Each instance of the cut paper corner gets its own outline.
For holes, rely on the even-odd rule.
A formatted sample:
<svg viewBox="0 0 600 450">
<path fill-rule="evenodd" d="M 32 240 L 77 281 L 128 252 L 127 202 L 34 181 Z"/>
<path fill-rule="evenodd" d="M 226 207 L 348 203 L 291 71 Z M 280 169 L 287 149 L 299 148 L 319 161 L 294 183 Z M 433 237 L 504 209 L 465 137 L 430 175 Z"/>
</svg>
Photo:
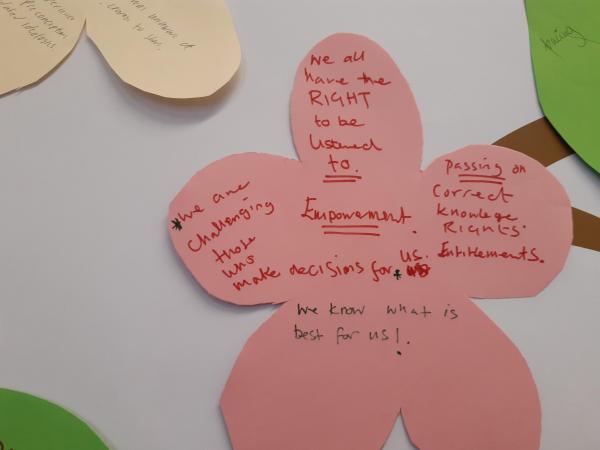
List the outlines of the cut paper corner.
<svg viewBox="0 0 600 450">
<path fill-rule="evenodd" d="M 78 3 L 71 0 L 66 0 L 61 3 L 60 9 L 34 2 L 11 2 L 0 9 L 0 39 L 5 42 L 11 42 L 11 45 L 5 45 L 0 48 L 0 58 L 3 68 L 0 74 L 0 97 L 36 84 L 42 81 L 61 65 L 74 49 L 78 42 L 84 28 L 85 20 Z"/>
<path fill-rule="evenodd" d="M 55 404 L 32 395 L 22 392 L 0 388 L 0 449 L 11 450 L 108 450 L 106 445 L 87 424 L 70 412 Z"/>
<path fill-rule="evenodd" d="M 39 77 L 36 76 L 34 80 L 18 86 L 4 92 L 0 92 L 0 98 L 14 94 L 17 94 L 34 88 L 43 83 L 61 68 L 61 67 L 68 59 L 75 50 L 80 40 L 84 33 L 83 32 L 84 28 L 82 28 L 80 32 L 77 40 L 73 46 L 70 51 L 68 51 L 60 61 L 46 72 Z"/>
<path fill-rule="evenodd" d="M 190 99 L 207 97 L 218 91 L 233 78 L 241 63 L 241 49 L 233 21 L 225 0 L 181 0 L 174 5 L 154 0 L 139 2 L 116 1 L 109 3 L 88 0 L 82 5 L 70 0 L 64 0 L 59 10 L 48 3 L 25 2 L 0 8 L 0 37 L 5 41 L 16 42 L 15 46 L 4 46 L 0 51 L 0 59 L 9 63 L 0 75 L 0 96 L 40 81 L 63 61 L 75 47 L 85 25 L 87 33 L 109 65 L 122 81 L 142 91 L 162 97 L 176 99 Z"/>
<path fill-rule="evenodd" d="M 521 152 L 493 145 L 473 145 L 444 155 L 421 171 L 420 165 L 423 139 L 419 111 L 409 86 L 390 56 L 376 42 L 362 36 L 344 33 L 324 38 L 301 60 L 291 93 L 290 111 L 293 139 L 300 161 L 256 153 L 239 154 L 215 162 L 196 173 L 170 204 L 168 227 L 175 250 L 198 282 L 219 299 L 237 304 L 284 303 L 248 340 L 231 371 L 220 402 L 233 448 L 266 450 L 324 448 L 335 450 L 361 450 L 382 447 L 401 410 L 412 440 L 421 448 L 504 448 L 539 449 L 541 420 L 540 404 L 534 380 L 523 356 L 510 340 L 468 297 L 499 298 L 534 296 L 554 279 L 565 263 L 572 241 L 571 204 L 562 185 L 541 163 Z"/>
<path fill-rule="evenodd" d="M 526 7 L 532 63 L 538 96 L 541 107 L 553 126 L 580 157 L 597 172 L 600 172 L 600 131 L 596 125 L 596 118 L 600 112 L 600 34 L 597 18 L 600 13 L 600 3 L 588 0 L 574 3 L 564 2 L 560 0 L 526 0 Z"/>
<path fill-rule="evenodd" d="M 145 92 L 166 98 L 181 99 L 201 98 L 212 95 L 230 81 L 239 68 L 241 61 L 241 49 L 229 10 L 224 0 L 208 0 L 198 1 L 185 0 L 175 5 L 168 5 L 153 1 L 147 1 L 137 8 L 124 4 L 119 6 L 129 19 L 124 21 L 123 16 L 99 3 L 89 4 L 87 11 L 87 33 L 114 72 L 126 83 Z M 135 58 L 131 57 L 130 52 L 135 53 Z"/>
</svg>

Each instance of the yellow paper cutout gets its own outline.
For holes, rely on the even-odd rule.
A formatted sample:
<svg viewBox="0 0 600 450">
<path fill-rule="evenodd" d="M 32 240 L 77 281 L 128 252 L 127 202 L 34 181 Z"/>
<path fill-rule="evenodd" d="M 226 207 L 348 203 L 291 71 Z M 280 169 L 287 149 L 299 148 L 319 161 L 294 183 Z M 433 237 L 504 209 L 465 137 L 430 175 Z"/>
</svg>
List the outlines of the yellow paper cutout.
<svg viewBox="0 0 600 450">
<path fill-rule="evenodd" d="M 98 0 L 88 0 L 86 8 L 88 36 L 93 40 L 113 69 L 123 81 L 144 91 L 171 98 L 189 98 L 204 97 L 212 94 L 230 80 L 240 64 L 241 53 L 235 30 L 226 4 L 221 0 L 116 0 L 112 1 Z"/>
<path fill-rule="evenodd" d="M 2 66 L 0 73 L 0 95 L 36 82 L 58 65 L 74 47 L 85 22 L 88 34 L 113 69 L 123 81 L 143 91 L 168 98 L 195 98 L 209 96 L 226 84 L 238 69 L 241 58 L 241 51 L 231 16 L 224 0 L 0 0 L 0 39 L 7 44 L 0 48 Z"/>
<path fill-rule="evenodd" d="M 0 0 L 0 42 L 4 43 L 0 47 L 0 95 L 22 88 L 38 81 L 58 65 L 75 47 L 84 25 L 84 14 L 78 7 L 79 2 L 72 0 Z"/>
</svg>

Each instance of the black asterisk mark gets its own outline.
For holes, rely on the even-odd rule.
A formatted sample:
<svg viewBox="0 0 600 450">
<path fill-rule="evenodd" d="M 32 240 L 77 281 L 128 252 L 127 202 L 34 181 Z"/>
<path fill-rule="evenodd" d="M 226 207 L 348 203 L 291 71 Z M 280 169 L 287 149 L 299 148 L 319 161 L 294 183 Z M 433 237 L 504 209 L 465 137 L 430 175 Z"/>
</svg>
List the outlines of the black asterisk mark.
<svg viewBox="0 0 600 450">
<path fill-rule="evenodd" d="M 172 225 L 173 223 L 172 229 L 174 230 L 181 231 L 183 227 L 181 221 L 177 218 L 173 220 L 171 220 Z"/>
</svg>

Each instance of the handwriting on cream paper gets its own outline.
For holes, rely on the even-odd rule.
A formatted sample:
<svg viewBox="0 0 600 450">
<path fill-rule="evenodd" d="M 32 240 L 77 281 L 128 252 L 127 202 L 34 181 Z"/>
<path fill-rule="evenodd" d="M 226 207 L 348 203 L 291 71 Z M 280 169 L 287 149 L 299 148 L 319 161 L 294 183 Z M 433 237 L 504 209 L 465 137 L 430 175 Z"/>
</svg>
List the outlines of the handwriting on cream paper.
<svg viewBox="0 0 600 450">
<path fill-rule="evenodd" d="M 229 81 L 239 66 L 241 53 L 232 20 L 224 0 L 173 0 L 169 1 L 149 0 L 87 0 L 87 32 L 115 71 L 123 81 L 147 92 L 170 98 L 190 98 L 207 96 L 213 93 Z"/>
<path fill-rule="evenodd" d="M 78 6 L 78 2 L 71 0 L 0 0 L 0 41 L 4 43 L 0 48 L 0 95 L 37 82 L 54 68 L 66 57 L 76 44 L 84 24 L 84 17 Z"/>
</svg>

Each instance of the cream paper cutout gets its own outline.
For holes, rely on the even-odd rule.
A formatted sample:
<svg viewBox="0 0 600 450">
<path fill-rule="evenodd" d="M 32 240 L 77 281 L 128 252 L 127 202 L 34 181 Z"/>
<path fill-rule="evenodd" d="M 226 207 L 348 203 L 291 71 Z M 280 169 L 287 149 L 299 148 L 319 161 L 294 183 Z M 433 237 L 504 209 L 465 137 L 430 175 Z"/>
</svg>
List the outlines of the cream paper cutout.
<svg viewBox="0 0 600 450">
<path fill-rule="evenodd" d="M 0 40 L 3 44 L 0 47 L 0 95 L 22 88 L 38 81 L 58 65 L 75 47 L 84 25 L 84 14 L 78 7 L 79 3 L 75 0 L 0 0 Z"/>
<path fill-rule="evenodd" d="M 0 39 L 4 43 L 0 49 L 0 95 L 19 89 L 40 80 L 61 62 L 75 46 L 85 22 L 88 34 L 113 69 L 123 81 L 143 91 L 169 98 L 197 98 L 211 95 L 227 83 L 238 69 L 241 59 L 241 51 L 231 16 L 224 0 L 0 0 Z"/>
<path fill-rule="evenodd" d="M 144 91 L 170 98 L 193 98 L 209 96 L 229 81 L 240 65 L 241 51 L 233 23 L 226 4 L 223 0 L 86 0 L 87 32 L 113 69 L 123 81 Z"/>
</svg>

